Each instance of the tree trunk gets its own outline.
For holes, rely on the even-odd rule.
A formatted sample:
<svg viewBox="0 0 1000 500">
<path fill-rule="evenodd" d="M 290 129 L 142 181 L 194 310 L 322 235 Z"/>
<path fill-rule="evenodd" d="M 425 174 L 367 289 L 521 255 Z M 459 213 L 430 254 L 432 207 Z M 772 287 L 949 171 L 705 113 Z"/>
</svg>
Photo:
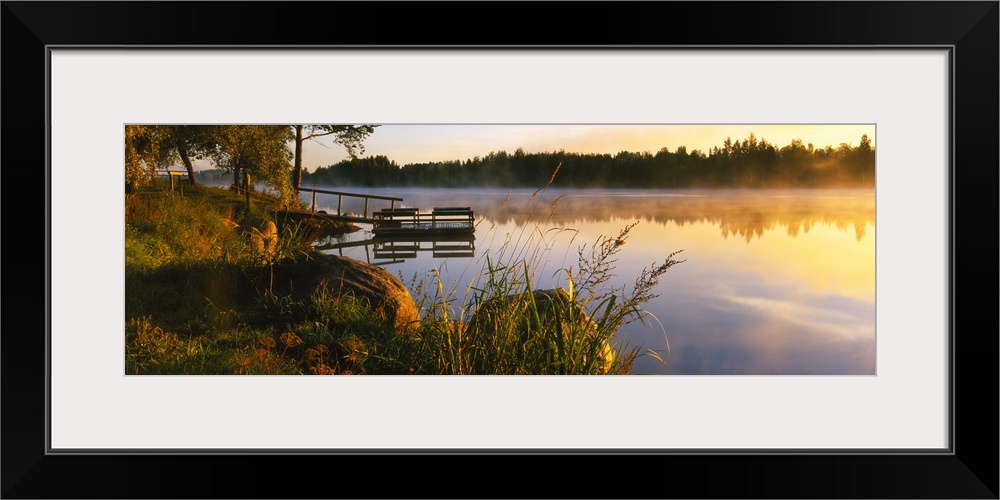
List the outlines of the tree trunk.
<svg viewBox="0 0 1000 500">
<path fill-rule="evenodd" d="M 188 173 L 189 177 L 189 181 L 192 186 L 196 185 L 195 175 L 192 163 L 188 155 L 187 148 L 183 141 L 177 141 L 177 149 L 180 157 Z"/>
<path fill-rule="evenodd" d="M 297 190 L 301 186 L 302 170 L 302 153 L 303 131 L 304 125 L 296 125 L 295 128 L 296 132 L 295 145 L 295 150 L 293 176 L 292 182 L 293 188 Z"/>
</svg>

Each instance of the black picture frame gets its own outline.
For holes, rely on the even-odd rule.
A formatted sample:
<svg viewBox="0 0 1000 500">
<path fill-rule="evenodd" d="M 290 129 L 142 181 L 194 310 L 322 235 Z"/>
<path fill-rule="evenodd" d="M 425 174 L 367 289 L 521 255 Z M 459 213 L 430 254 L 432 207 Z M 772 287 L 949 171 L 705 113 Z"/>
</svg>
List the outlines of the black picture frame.
<svg viewBox="0 0 1000 500">
<path fill-rule="evenodd" d="M 998 86 L 999 2 L 628 2 L 530 3 L 113 2 L 4 2 L 2 7 L 3 121 L 7 243 L 2 249 L 11 270 L 33 270 L 33 274 L 8 273 L 2 350 L 2 494 L 4 498 L 185 498 L 416 497 L 719 498 L 998 498 L 997 315 L 991 306 L 997 289 L 992 263 L 997 250 Z M 949 453 L 914 454 L 734 453 L 501 453 L 497 452 L 313 454 L 48 454 L 46 448 L 46 398 L 49 253 L 47 185 L 47 46 L 162 46 L 240 47 L 281 46 L 416 46 L 628 46 L 951 47 L 953 155 L 952 159 L 951 260 L 952 447 Z M 984 307 L 971 302 L 982 295 Z"/>
</svg>

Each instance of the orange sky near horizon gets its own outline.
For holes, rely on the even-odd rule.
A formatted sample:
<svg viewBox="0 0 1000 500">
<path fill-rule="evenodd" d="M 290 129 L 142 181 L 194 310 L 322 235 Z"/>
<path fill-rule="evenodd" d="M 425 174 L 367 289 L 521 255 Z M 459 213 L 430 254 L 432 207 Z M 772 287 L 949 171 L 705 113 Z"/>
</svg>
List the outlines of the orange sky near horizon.
<svg viewBox="0 0 1000 500">
<path fill-rule="evenodd" d="M 546 125 L 524 124 L 501 125 L 405 124 L 381 125 L 365 142 L 365 155 L 384 155 L 399 164 L 457 160 L 464 160 L 502 150 L 511 153 L 520 147 L 527 153 L 562 151 L 578 153 L 616 154 L 621 151 L 654 153 L 665 147 L 672 151 L 683 145 L 690 151 L 697 149 L 707 153 L 713 146 L 721 146 L 725 139 L 742 140 L 752 134 L 782 148 L 796 138 L 820 148 L 830 145 L 836 148 L 843 142 L 857 147 L 862 135 L 867 135 L 875 145 L 875 124 L 804 125 L 800 124 L 765 125 L 761 124 L 679 125 L 617 124 L 556 124 Z M 312 141 L 304 145 L 304 166 L 309 170 L 335 163 L 348 157 L 342 148 L 320 139 L 320 143 Z"/>
</svg>

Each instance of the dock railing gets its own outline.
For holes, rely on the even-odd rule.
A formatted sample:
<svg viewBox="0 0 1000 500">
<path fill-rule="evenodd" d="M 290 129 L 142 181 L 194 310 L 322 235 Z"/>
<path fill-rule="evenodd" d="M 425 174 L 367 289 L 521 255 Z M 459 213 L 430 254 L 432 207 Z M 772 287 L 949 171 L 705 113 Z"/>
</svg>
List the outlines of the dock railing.
<svg viewBox="0 0 1000 500">
<path fill-rule="evenodd" d="M 316 193 L 334 195 L 338 196 L 337 215 L 343 215 L 342 211 L 343 197 L 363 198 L 365 200 L 364 211 L 362 218 L 368 219 L 369 205 L 371 199 L 390 201 L 390 210 L 395 210 L 395 202 L 403 202 L 403 198 L 376 195 L 355 193 L 326 190 L 314 188 L 296 188 L 298 192 L 312 192 L 312 197 L 311 212 L 316 213 Z"/>
</svg>

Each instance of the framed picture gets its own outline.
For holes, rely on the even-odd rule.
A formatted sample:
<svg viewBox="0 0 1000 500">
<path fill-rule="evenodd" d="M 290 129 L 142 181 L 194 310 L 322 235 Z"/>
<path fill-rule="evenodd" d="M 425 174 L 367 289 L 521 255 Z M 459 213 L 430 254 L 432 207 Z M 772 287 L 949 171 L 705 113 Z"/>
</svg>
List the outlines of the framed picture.
<svg viewBox="0 0 1000 500">
<path fill-rule="evenodd" d="M 6 101 L 36 94 L 35 107 L 6 107 L 4 162 L 14 186 L 25 172 L 36 172 L 46 190 L 44 218 L 33 200 L 7 205 L 16 226 L 42 243 L 46 274 L 35 292 L 8 296 L 9 310 L 37 311 L 39 335 L 4 335 L 4 496 L 279 497 L 308 495 L 307 481 L 229 480 L 206 493 L 182 471 L 260 469 L 277 478 L 330 467 L 346 478 L 375 468 L 396 475 L 375 496 L 469 495 L 416 489 L 431 471 L 411 467 L 414 459 L 490 485 L 484 496 L 887 497 L 998 498 L 995 433 L 995 393 L 996 343 L 994 314 L 956 304 L 987 289 L 982 272 L 969 273 L 972 244 L 989 244 L 997 190 L 997 2 L 576 4 L 573 12 L 612 38 L 517 44 L 484 35 L 483 24 L 548 30 L 555 19 L 502 9 L 459 39 L 437 44 L 455 27 L 442 21 L 455 4 L 336 4 L 335 28 L 301 15 L 315 4 L 115 4 L 4 2 Z M 480 376 L 461 377 L 127 376 L 123 367 L 122 305 L 123 131 L 129 124 L 257 124 L 381 123 L 391 127 L 588 125 L 809 127 L 858 125 L 872 136 L 876 160 L 874 198 L 877 223 L 860 226 L 874 232 L 874 338 L 862 354 L 840 355 L 855 362 L 809 371 L 825 360 L 811 357 L 786 374 L 751 372 L 608 377 Z M 619 469 L 626 476 L 532 486 L 495 479 L 496 473 L 545 466 L 542 460 Z M 372 486 L 345 480 L 336 495 L 367 496 Z M 850 272 L 849 262 L 829 264 L 829 275 Z M 810 320 L 834 327 L 835 317 Z M 414 27 L 416 17 L 436 20 Z"/>
</svg>

